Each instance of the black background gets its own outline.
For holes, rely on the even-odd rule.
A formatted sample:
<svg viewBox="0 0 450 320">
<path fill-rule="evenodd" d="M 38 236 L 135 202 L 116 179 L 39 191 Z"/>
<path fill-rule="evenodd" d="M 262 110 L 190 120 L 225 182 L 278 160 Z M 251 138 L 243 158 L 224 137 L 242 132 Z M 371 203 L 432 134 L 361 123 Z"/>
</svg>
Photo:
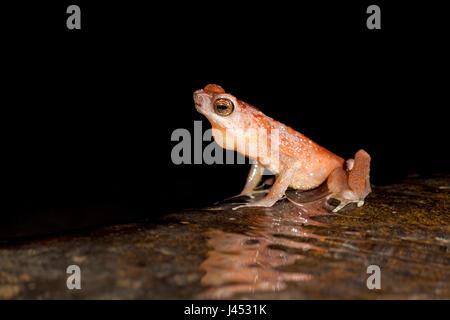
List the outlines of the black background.
<svg viewBox="0 0 450 320">
<path fill-rule="evenodd" d="M 194 120 L 202 120 L 204 131 L 211 126 L 194 108 L 192 93 L 210 83 L 217 83 L 237 97 L 259 108 L 266 114 L 290 126 L 342 157 L 349 158 L 361 147 L 372 155 L 371 182 L 376 185 L 397 183 L 409 174 L 429 174 L 448 171 L 447 160 L 448 56 L 448 33 L 445 29 L 444 8 L 430 3 L 398 2 L 394 4 L 380 1 L 351 3 L 345 1 L 295 2 L 195 2 L 145 3 L 118 1 L 53 1 L 22 3 L 2 9 L 2 50 L 3 54 L 2 115 L 3 141 L 2 145 L 4 204 L 0 224 L 0 238 L 54 232 L 100 224 L 156 217 L 185 207 L 202 206 L 238 193 L 245 181 L 249 165 L 173 165 L 169 154 L 175 144 L 170 138 L 174 128 L 185 128 L 193 132 Z M 81 8 L 82 30 L 66 29 L 66 7 L 77 3 Z M 382 30 L 366 29 L 366 7 L 377 3 L 381 8 Z"/>
</svg>

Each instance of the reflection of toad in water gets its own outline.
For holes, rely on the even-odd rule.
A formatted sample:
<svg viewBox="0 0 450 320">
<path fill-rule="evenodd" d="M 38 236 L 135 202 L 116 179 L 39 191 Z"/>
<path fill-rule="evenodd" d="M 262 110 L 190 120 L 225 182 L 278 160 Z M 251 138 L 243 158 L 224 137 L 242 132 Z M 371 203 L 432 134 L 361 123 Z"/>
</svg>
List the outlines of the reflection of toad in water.
<svg viewBox="0 0 450 320">
<path fill-rule="evenodd" d="M 208 252 L 208 257 L 199 267 L 206 272 L 201 281 L 202 285 L 210 287 L 199 296 L 199 298 L 228 298 L 236 294 L 283 290 L 289 281 L 295 282 L 311 279 L 311 275 L 302 273 L 279 271 L 279 267 L 290 265 L 296 261 L 303 258 L 302 254 L 286 252 L 283 248 L 291 248 L 299 250 L 318 250 L 323 251 L 324 249 L 304 242 L 300 242 L 302 238 L 312 238 L 319 239 L 323 238 L 312 233 L 301 225 L 325 225 L 308 218 L 312 216 L 327 213 L 317 210 L 317 204 L 305 204 L 301 208 L 285 202 L 273 208 L 264 211 L 263 215 L 250 212 L 243 213 L 238 223 L 250 226 L 252 230 L 245 234 L 231 233 L 215 230 L 208 232 L 208 246 L 212 249 Z"/>
</svg>

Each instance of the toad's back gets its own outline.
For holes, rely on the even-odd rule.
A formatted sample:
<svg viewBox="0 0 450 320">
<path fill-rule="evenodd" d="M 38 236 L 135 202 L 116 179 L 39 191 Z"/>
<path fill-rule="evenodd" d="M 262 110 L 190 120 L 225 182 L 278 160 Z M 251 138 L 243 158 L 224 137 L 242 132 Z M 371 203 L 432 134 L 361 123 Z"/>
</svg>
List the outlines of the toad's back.
<svg viewBox="0 0 450 320">
<path fill-rule="evenodd" d="M 278 137 L 279 154 L 272 155 L 268 158 L 260 157 L 256 158 L 246 153 L 246 156 L 258 161 L 276 174 L 280 171 L 280 167 L 282 168 L 290 159 L 294 158 L 298 163 L 299 168 L 296 173 L 290 187 L 297 189 L 306 190 L 316 187 L 326 180 L 330 173 L 337 167 L 342 167 L 345 160 L 317 144 L 310 139 L 290 127 L 267 116 L 259 110 L 251 105 L 239 100 L 239 105 L 243 111 L 251 116 L 252 121 L 247 124 L 247 126 L 256 129 L 263 129 L 267 134 L 268 139 Z M 278 135 L 272 134 L 276 131 Z M 271 146 L 274 141 L 270 141 Z"/>
<path fill-rule="evenodd" d="M 299 168 L 296 173 L 289 187 L 302 190 L 306 190 L 314 188 L 323 183 L 334 169 L 343 166 L 345 160 L 317 144 L 302 134 L 285 125 L 274 120 L 272 120 L 279 131 L 279 137 L 280 161 L 281 167 L 286 158 L 294 158 L 298 163 Z"/>
</svg>

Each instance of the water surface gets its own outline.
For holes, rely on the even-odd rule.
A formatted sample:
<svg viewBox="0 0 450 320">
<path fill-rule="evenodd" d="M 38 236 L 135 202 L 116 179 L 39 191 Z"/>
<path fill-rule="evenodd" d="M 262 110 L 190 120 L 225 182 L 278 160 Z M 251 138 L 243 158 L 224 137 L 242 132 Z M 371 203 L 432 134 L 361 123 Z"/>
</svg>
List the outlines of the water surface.
<svg viewBox="0 0 450 320">
<path fill-rule="evenodd" d="M 449 176 L 442 175 L 429 178 L 412 177 L 401 184 L 374 188 L 363 207 L 336 214 L 325 211 L 320 201 L 296 205 L 287 200 L 281 201 L 271 208 L 249 208 L 233 211 L 227 203 L 207 209 L 190 209 L 167 216 L 159 221 L 111 226 L 74 234 L 5 242 L 0 245 L 0 298 L 34 298 L 158 299 L 363 299 L 450 299 L 450 222 L 449 209 L 450 189 Z M 65 271 L 69 264 L 79 264 L 83 275 L 83 289 L 77 292 L 68 290 L 65 285 L 67 275 Z M 372 264 L 381 268 L 381 289 L 370 290 L 367 286 L 367 268 Z"/>
</svg>

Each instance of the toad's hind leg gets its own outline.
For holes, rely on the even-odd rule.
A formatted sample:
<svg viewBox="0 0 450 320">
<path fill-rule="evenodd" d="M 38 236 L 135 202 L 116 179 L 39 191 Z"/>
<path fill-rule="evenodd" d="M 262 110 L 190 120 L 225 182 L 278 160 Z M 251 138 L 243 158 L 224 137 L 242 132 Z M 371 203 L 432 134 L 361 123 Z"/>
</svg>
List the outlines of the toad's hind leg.
<svg viewBox="0 0 450 320">
<path fill-rule="evenodd" d="M 333 193 L 327 198 L 333 198 L 341 202 L 332 212 L 337 212 L 350 203 L 356 203 L 358 207 L 362 206 L 366 197 L 371 191 L 369 172 L 370 170 L 370 156 L 364 150 L 360 150 L 355 154 L 355 158 L 347 161 L 347 168 L 337 168 L 332 172 L 328 178 L 327 183 L 328 189 Z"/>
<path fill-rule="evenodd" d="M 361 149 L 355 154 L 354 163 L 349 173 L 349 177 L 348 182 L 349 186 L 355 193 L 359 195 L 360 199 L 364 200 L 365 197 L 371 192 L 370 177 L 370 163 L 371 159 L 369 154 L 365 151 Z"/>
</svg>

